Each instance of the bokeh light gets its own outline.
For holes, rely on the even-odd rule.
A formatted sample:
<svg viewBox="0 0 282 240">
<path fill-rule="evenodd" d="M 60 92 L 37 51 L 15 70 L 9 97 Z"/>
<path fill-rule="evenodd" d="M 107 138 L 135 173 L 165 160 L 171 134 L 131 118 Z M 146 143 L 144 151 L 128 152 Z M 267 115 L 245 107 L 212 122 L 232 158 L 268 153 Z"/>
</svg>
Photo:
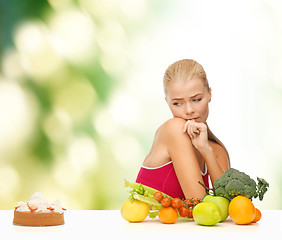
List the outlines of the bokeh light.
<svg viewBox="0 0 282 240">
<path fill-rule="evenodd" d="M 86 12 L 82 12 L 75 8 L 71 9 L 72 8 L 62 10 L 58 13 L 53 16 L 50 21 L 50 31 L 52 31 L 52 42 L 57 51 L 63 56 L 67 59 L 77 64 L 83 63 L 86 64 L 95 54 L 95 26 L 93 22 Z"/>
<path fill-rule="evenodd" d="M 1 111 L 0 124 L 0 143 L 1 141 L 0 148 L 1 152 L 5 152 L 12 151 L 16 148 L 21 147 L 28 138 L 32 131 L 36 119 L 37 111 L 36 104 L 33 104 L 32 99 L 27 90 L 26 91 L 13 81 L 6 81 L 2 80 L 0 83 L 0 107 Z"/>
</svg>

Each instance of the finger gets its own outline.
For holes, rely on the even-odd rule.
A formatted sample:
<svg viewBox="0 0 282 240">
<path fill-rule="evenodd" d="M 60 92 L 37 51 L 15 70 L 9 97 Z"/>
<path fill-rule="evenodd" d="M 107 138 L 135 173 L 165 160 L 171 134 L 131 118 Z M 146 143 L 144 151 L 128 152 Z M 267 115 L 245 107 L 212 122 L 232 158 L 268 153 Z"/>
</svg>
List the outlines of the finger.
<svg viewBox="0 0 282 240">
<path fill-rule="evenodd" d="M 195 125 L 193 129 L 193 132 L 199 134 L 201 131 L 201 129 L 197 126 Z"/>
<path fill-rule="evenodd" d="M 194 137 L 193 138 L 197 137 L 200 133 L 201 132 L 198 126 L 196 125 L 198 124 L 191 124 L 190 130 L 190 134 Z"/>
<path fill-rule="evenodd" d="M 189 124 L 190 120 L 188 120 L 184 125 L 183 132 L 186 132 L 188 129 Z"/>
<path fill-rule="evenodd" d="M 192 129 L 192 133 L 194 138 L 197 137 L 198 133 L 197 135 L 198 131 L 196 126 L 193 126 Z"/>
<path fill-rule="evenodd" d="M 185 125 L 185 132 L 187 132 L 187 134 L 191 137 L 189 133 L 189 125 L 188 121 Z"/>
<path fill-rule="evenodd" d="M 185 124 L 183 128 L 183 132 L 186 132 L 187 131 L 187 127 L 188 125 L 190 120 L 188 120 Z"/>
<path fill-rule="evenodd" d="M 192 133 L 191 136 L 192 139 L 197 137 L 198 136 L 194 133 Z"/>
<path fill-rule="evenodd" d="M 193 129 L 193 124 L 189 124 L 188 127 L 187 132 L 191 138 L 194 138 L 195 137 Z"/>
<path fill-rule="evenodd" d="M 187 122 L 186 122 L 183 128 L 183 133 L 185 133 L 187 129 Z"/>
</svg>

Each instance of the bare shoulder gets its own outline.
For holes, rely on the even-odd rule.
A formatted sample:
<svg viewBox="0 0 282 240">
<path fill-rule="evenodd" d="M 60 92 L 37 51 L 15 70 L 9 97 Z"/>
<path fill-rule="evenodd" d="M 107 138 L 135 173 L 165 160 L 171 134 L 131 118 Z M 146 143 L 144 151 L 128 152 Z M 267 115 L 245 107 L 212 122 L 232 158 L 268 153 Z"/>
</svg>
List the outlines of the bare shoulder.
<svg viewBox="0 0 282 240">
<path fill-rule="evenodd" d="M 172 118 L 168 120 L 159 127 L 156 133 L 156 135 L 161 141 L 163 143 L 168 146 L 172 146 L 170 145 L 179 141 L 186 144 L 188 140 L 190 143 L 191 141 L 191 140 L 188 135 L 183 132 L 183 128 L 186 122 L 184 119 L 178 118 Z"/>
<path fill-rule="evenodd" d="M 180 118 L 177 118 L 175 117 L 168 120 L 159 127 L 158 132 L 174 133 L 183 133 L 183 128 L 186 122 L 184 119 Z"/>
<path fill-rule="evenodd" d="M 150 151 L 146 157 L 144 161 L 143 165 L 150 167 L 157 167 L 162 165 L 172 160 L 169 154 L 169 149 L 172 145 L 173 142 L 176 142 L 176 139 L 180 139 L 180 137 L 176 137 L 181 135 L 185 136 L 182 131 L 183 127 L 186 121 L 180 118 L 172 118 L 163 123 L 157 130 L 155 134 L 152 146 Z"/>
<path fill-rule="evenodd" d="M 181 118 L 175 117 L 172 118 L 166 121 L 163 125 L 174 126 L 180 126 L 184 127 L 183 126 L 186 122 L 187 121 Z"/>
</svg>

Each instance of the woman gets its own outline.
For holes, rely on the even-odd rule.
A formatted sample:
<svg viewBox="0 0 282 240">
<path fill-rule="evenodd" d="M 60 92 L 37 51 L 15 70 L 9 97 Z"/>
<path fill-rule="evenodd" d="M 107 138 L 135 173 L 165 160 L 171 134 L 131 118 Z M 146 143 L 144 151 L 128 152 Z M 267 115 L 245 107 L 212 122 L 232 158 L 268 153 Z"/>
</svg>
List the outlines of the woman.
<svg viewBox="0 0 282 240">
<path fill-rule="evenodd" d="M 137 177 L 136 182 L 155 188 L 173 197 L 177 197 L 181 199 L 188 198 L 202 198 L 205 193 L 204 189 L 197 181 L 203 182 L 207 186 L 209 185 L 208 180 L 209 175 L 212 183 L 225 171 L 230 167 L 230 162 L 228 152 L 224 146 L 209 129 L 206 123 L 209 112 L 209 103 L 211 100 L 211 89 L 208 83 L 205 72 L 202 66 L 194 60 L 185 59 L 176 62 L 169 66 L 166 71 L 163 79 L 165 99 L 172 113 L 174 118 L 170 119 L 160 126 L 156 132 L 150 152 L 145 159 Z"/>
</svg>

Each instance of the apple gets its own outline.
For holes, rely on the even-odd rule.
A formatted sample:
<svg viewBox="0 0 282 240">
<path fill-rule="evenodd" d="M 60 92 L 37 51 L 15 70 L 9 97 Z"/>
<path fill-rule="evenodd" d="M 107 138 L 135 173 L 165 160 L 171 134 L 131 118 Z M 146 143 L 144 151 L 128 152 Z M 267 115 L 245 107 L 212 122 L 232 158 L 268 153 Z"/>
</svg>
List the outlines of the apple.
<svg viewBox="0 0 282 240">
<path fill-rule="evenodd" d="M 229 200 L 225 198 L 220 196 L 206 195 L 203 200 L 203 202 L 211 202 L 216 204 L 219 208 L 221 212 L 221 218 L 220 222 L 222 222 L 227 218 L 229 214 L 228 210 L 229 204 Z"/>
</svg>

